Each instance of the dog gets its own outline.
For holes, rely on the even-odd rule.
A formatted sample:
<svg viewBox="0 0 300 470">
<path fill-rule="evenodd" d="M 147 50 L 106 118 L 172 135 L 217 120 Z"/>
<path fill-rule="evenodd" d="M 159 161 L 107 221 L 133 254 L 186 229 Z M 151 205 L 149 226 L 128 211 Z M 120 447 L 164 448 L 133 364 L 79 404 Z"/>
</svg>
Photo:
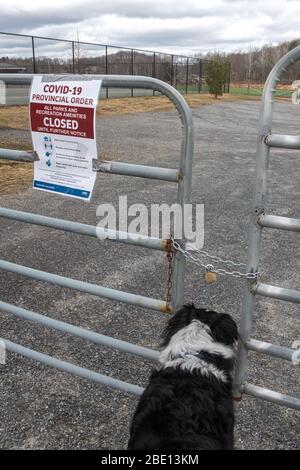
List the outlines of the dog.
<svg viewBox="0 0 300 470">
<path fill-rule="evenodd" d="M 196 308 L 191 304 L 183 307 L 174 314 L 163 333 L 162 351 L 160 355 L 160 365 L 151 375 L 147 386 L 140 399 L 131 424 L 128 450 L 225 450 L 233 449 L 234 412 L 233 408 L 232 391 L 233 372 L 235 361 L 238 332 L 236 324 L 230 315 Z"/>
</svg>

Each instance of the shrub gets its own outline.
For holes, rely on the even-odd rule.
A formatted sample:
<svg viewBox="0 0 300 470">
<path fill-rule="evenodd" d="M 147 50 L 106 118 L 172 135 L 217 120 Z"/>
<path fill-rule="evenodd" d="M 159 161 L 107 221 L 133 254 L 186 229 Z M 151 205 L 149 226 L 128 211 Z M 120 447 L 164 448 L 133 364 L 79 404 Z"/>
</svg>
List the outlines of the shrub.
<svg viewBox="0 0 300 470">
<path fill-rule="evenodd" d="M 226 79 L 226 75 L 228 64 L 223 58 L 219 56 L 215 56 L 210 59 L 207 65 L 206 72 L 206 81 L 209 88 L 209 93 L 213 95 L 216 99 L 223 94 L 223 87 Z"/>
</svg>

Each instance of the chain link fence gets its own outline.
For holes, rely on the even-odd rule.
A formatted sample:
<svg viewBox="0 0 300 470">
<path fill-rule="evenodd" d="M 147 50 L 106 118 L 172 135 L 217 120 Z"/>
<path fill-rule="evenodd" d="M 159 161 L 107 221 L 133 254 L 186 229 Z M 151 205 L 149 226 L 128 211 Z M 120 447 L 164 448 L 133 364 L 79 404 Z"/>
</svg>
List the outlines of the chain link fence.
<svg viewBox="0 0 300 470">
<path fill-rule="evenodd" d="M 2 73 L 35 73 L 46 74 L 50 73 L 63 74 L 71 73 L 82 74 L 107 74 L 130 75 L 142 75 L 160 79 L 170 84 L 183 93 L 204 93 L 208 91 L 206 83 L 206 68 L 208 61 L 204 59 L 144 50 L 75 41 L 0 32 L 0 78 Z M 151 94 L 151 91 L 131 89 L 105 89 L 101 91 L 104 97 L 112 97 L 135 96 Z M 229 93 L 230 71 L 229 66 L 224 83 L 224 93 Z M 17 94 L 16 100 L 20 100 L 22 96 Z"/>
</svg>

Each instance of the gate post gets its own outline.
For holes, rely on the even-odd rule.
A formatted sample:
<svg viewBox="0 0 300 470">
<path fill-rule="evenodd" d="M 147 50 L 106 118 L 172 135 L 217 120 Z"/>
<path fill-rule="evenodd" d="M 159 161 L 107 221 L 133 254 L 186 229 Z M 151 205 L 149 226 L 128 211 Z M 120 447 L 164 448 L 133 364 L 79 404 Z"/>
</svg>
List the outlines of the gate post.
<svg viewBox="0 0 300 470">
<path fill-rule="evenodd" d="M 277 136 L 272 133 L 273 107 L 275 99 L 276 87 L 287 68 L 300 58 L 300 45 L 281 58 L 273 68 L 268 77 L 264 87 L 261 104 L 256 156 L 256 172 L 255 189 L 252 207 L 252 217 L 250 225 L 247 270 L 248 274 L 258 272 L 260 256 L 260 249 L 263 227 L 281 228 L 288 230 L 299 231 L 300 221 L 298 220 L 281 217 L 281 227 L 276 227 L 276 223 L 264 224 L 264 217 L 271 217 L 264 215 L 270 147 L 274 146 L 288 148 L 300 148 L 300 141 L 297 147 L 292 147 L 296 144 L 291 137 L 283 135 Z M 293 302 L 300 302 L 300 293 L 292 290 L 262 284 L 258 281 L 254 282 L 249 281 L 244 293 L 243 304 L 240 326 L 240 335 L 237 365 L 234 387 L 234 398 L 240 399 L 244 391 L 251 390 L 253 395 L 259 396 L 259 392 L 255 390 L 255 386 L 246 383 L 248 367 L 248 352 L 251 341 L 251 330 L 255 299 L 254 295 L 259 294 L 284 300 L 289 300 Z M 271 402 L 271 391 L 266 390 L 265 396 L 269 396 Z"/>
</svg>

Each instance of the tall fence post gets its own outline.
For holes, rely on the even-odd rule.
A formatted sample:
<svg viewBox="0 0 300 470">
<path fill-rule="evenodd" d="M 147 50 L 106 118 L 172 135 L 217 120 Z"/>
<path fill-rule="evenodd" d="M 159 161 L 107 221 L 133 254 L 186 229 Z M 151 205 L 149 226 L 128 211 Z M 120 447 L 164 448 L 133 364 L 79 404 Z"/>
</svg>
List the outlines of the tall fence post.
<svg viewBox="0 0 300 470">
<path fill-rule="evenodd" d="M 33 36 L 31 37 L 32 41 L 32 53 L 33 69 L 33 73 L 36 73 L 36 66 L 35 51 L 34 37 Z"/>
<path fill-rule="evenodd" d="M 174 55 L 171 55 L 171 84 L 173 87 L 174 77 Z"/>
<path fill-rule="evenodd" d="M 199 78 L 198 89 L 198 93 L 200 94 L 202 90 L 202 61 L 203 60 L 199 59 Z"/>
<path fill-rule="evenodd" d="M 186 61 L 186 95 L 188 92 L 188 86 L 189 70 L 189 59 L 187 56 Z"/>
<path fill-rule="evenodd" d="M 228 78 L 227 91 L 228 93 L 230 92 L 230 88 L 231 72 L 231 65 L 229 62 L 228 67 Z"/>
<path fill-rule="evenodd" d="M 108 48 L 106 44 L 105 49 L 105 74 L 108 75 Z M 108 89 L 106 86 L 106 98 L 110 97 L 109 96 Z"/>
<path fill-rule="evenodd" d="M 229 69 L 229 65 L 230 64 L 226 63 L 225 67 L 226 73 L 225 71 L 225 76 L 223 86 L 223 93 L 226 93 L 226 91 L 228 87 L 228 77 Z"/>
<path fill-rule="evenodd" d="M 134 52 L 132 48 L 131 50 L 131 74 L 133 77 L 134 73 Z M 131 91 L 131 95 L 133 98 L 134 94 L 133 91 L 134 91 L 132 87 Z"/>
<path fill-rule="evenodd" d="M 72 42 L 72 73 L 76 74 L 75 73 L 75 44 L 73 40 Z"/>
<path fill-rule="evenodd" d="M 153 56 L 153 61 L 152 74 L 152 78 L 156 78 L 156 54 L 154 51 Z M 153 96 L 155 95 L 155 91 L 153 91 Z"/>
</svg>

